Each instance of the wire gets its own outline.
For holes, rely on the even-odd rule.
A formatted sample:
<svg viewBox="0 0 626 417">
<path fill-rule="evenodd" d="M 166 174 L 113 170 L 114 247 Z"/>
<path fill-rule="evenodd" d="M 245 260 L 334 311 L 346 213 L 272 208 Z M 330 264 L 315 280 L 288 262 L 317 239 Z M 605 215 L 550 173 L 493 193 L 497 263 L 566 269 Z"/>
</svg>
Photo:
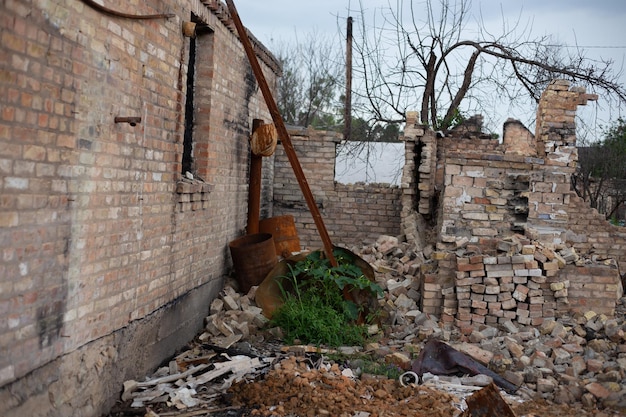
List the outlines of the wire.
<svg viewBox="0 0 626 417">
<path fill-rule="evenodd" d="M 153 19 L 170 18 L 176 15 L 172 13 L 167 13 L 144 15 L 139 15 L 126 13 L 122 12 L 112 9 L 106 7 L 98 3 L 93 0 L 81 0 L 85 3 L 91 7 L 103 13 L 118 17 L 132 19 Z"/>
<path fill-rule="evenodd" d="M 566 45 L 552 44 L 548 44 L 544 46 L 554 47 L 558 47 L 582 49 L 584 48 L 589 49 L 626 49 L 626 45 L 624 46 L 612 46 L 590 45 Z"/>
</svg>

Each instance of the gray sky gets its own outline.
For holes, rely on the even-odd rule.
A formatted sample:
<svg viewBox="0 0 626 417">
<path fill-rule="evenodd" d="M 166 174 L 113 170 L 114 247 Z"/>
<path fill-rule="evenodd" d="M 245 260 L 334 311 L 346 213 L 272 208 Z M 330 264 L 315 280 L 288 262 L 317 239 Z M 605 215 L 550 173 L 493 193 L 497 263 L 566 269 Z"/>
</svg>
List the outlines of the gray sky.
<svg viewBox="0 0 626 417">
<path fill-rule="evenodd" d="M 626 0 L 473 0 L 471 21 L 481 20 L 498 35 L 503 27 L 503 19 L 509 23 L 519 21 L 524 26 L 529 26 L 534 36 L 553 35 L 561 44 L 585 46 L 586 56 L 592 59 L 609 58 L 614 60 L 616 71 L 624 67 L 622 78 L 626 85 Z M 265 44 L 271 47 L 272 41 L 281 41 L 315 32 L 342 41 L 347 16 L 353 16 L 356 26 L 359 18 L 359 0 L 317 0 L 313 1 L 291 0 L 234 0 L 242 22 Z M 600 103 L 605 108 L 598 110 L 594 105 L 580 111 L 589 113 L 588 117 L 603 119 L 599 123 L 609 119 L 614 120 L 619 114 Z M 395 6 L 397 0 L 360 0 L 369 16 L 376 8 Z M 414 0 L 416 6 L 424 0 Z"/>
<path fill-rule="evenodd" d="M 492 0 L 475 0 L 471 2 L 473 14 L 477 17 L 481 14 L 486 21 L 500 24 L 503 14 L 509 19 L 516 20 L 519 15 L 521 22 L 533 22 L 534 32 L 539 34 L 548 33 L 557 35 L 565 40 L 572 40 L 576 37 L 580 45 L 597 44 L 604 46 L 626 46 L 626 1 L 622 0 Z M 348 15 L 358 18 L 359 0 L 325 0 L 307 1 L 285 0 L 234 0 L 244 25 L 251 29 L 257 38 L 268 44 L 272 38 L 291 37 L 295 33 L 317 31 L 338 34 L 338 17 L 342 25 Z M 395 4 L 395 0 L 362 0 L 363 7 L 368 11 Z"/>
</svg>

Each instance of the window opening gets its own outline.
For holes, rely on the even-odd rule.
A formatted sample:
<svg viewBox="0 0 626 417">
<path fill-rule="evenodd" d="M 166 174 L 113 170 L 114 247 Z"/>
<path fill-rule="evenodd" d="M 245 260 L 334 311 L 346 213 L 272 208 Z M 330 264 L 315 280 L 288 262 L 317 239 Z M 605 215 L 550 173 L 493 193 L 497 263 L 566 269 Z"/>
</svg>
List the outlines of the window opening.
<svg viewBox="0 0 626 417">
<path fill-rule="evenodd" d="M 194 119 L 194 104 L 195 82 L 196 45 L 196 39 L 192 37 L 190 40 L 189 58 L 187 74 L 186 95 L 185 113 L 184 134 L 183 146 L 182 165 L 182 175 L 185 176 L 187 172 L 193 173 L 193 141 Z"/>
<path fill-rule="evenodd" d="M 402 171 L 404 164 L 404 143 L 382 142 L 343 141 L 336 147 L 335 170 L 335 182 L 342 184 L 369 183 L 384 183 L 396 186 L 400 184 Z"/>
</svg>

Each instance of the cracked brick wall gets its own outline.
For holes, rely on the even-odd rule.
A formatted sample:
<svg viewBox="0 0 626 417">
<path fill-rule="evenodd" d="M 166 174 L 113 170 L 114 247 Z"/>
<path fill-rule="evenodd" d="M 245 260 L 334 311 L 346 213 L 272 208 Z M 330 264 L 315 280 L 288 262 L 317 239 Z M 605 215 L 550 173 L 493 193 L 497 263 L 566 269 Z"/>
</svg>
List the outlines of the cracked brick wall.
<svg viewBox="0 0 626 417">
<path fill-rule="evenodd" d="M 480 130 L 462 127 L 435 142 L 427 141 L 426 161 L 436 152 L 438 160 L 434 177 L 422 177 L 431 189 L 439 190 L 436 250 L 423 271 L 423 311 L 441 315 L 444 321 L 467 331 L 475 324 L 501 324 L 510 323 L 537 325 L 556 316 L 590 309 L 610 315 L 614 313 L 615 303 L 622 291 L 619 265 L 623 271 L 626 255 L 622 249 L 625 242 L 623 232 L 602 219 L 570 190 L 570 179 L 577 162 L 575 127 L 576 107 L 596 98 L 558 79 L 547 88 L 538 107 L 537 128 L 534 136 L 518 122 L 509 119 L 505 124 L 502 143 L 480 134 Z M 421 198 L 423 207 L 431 203 L 430 194 Z M 582 227 L 593 219 L 594 229 Z"/>
</svg>

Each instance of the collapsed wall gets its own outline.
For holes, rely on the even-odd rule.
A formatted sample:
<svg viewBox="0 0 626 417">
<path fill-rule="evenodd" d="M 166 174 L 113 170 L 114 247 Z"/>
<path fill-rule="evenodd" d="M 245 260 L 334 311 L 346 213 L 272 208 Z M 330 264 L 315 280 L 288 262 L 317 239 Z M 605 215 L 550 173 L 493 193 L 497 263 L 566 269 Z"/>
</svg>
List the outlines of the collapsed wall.
<svg viewBox="0 0 626 417">
<path fill-rule="evenodd" d="M 292 139 L 301 156 L 301 163 L 333 242 L 340 245 L 358 245 L 382 235 L 400 236 L 410 242 L 427 259 L 418 273 L 422 311 L 440 316 L 443 322 L 466 329 L 476 324 L 535 325 L 562 315 L 591 311 L 612 316 L 622 289 L 619 272 L 626 269 L 626 231 L 610 224 L 571 190 L 570 179 L 577 163 L 575 128 L 576 108 L 594 97 L 564 81 L 554 81 L 544 93 L 537 112 L 537 128 L 534 134 L 516 120 L 506 120 L 502 141 L 482 131 L 482 118 L 476 115 L 444 136 L 418 123 L 417 113 L 409 112 L 404 134 L 405 158 L 401 187 L 390 187 L 385 184 L 338 184 L 333 181 L 335 149 L 340 140 L 337 134 L 306 129 L 292 130 Z M 274 161 L 273 215 L 292 214 L 304 249 L 315 248 L 321 245 L 314 223 L 307 209 L 288 161 L 279 146 Z"/>
<path fill-rule="evenodd" d="M 417 144 L 414 164 L 406 168 L 403 182 L 416 182 L 415 193 L 405 193 L 406 202 L 435 228 L 434 250 L 421 272 L 423 311 L 441 316 L 443 321 L 469 331 L 474 324 L 535 325 L 562 315 L 591 310 L 608 315 L 614 314 L 616 300 L 621 296 L 620 266 L 626 261 L 624 234 L 603 220 L 592 230 L 584 230 L 579 219 L 589 217 L 591 209 L 581 210 L 581 201 L 570 189 L 570 179 L 577 162 L 575 127 L 576 108 L 595 98 L 579 88 L 570 88 L 567 81 L 554 81 L 544 92 L 537 113 L 537 128 L 534 135 L 519 122 L 512 120 L 506 121 L 502 143 L 482 133 L 480 117 L 474 118 L 440 138 L 417 123 L 416 114 L 407 114 L 406 140 Z"/>
</svg>

